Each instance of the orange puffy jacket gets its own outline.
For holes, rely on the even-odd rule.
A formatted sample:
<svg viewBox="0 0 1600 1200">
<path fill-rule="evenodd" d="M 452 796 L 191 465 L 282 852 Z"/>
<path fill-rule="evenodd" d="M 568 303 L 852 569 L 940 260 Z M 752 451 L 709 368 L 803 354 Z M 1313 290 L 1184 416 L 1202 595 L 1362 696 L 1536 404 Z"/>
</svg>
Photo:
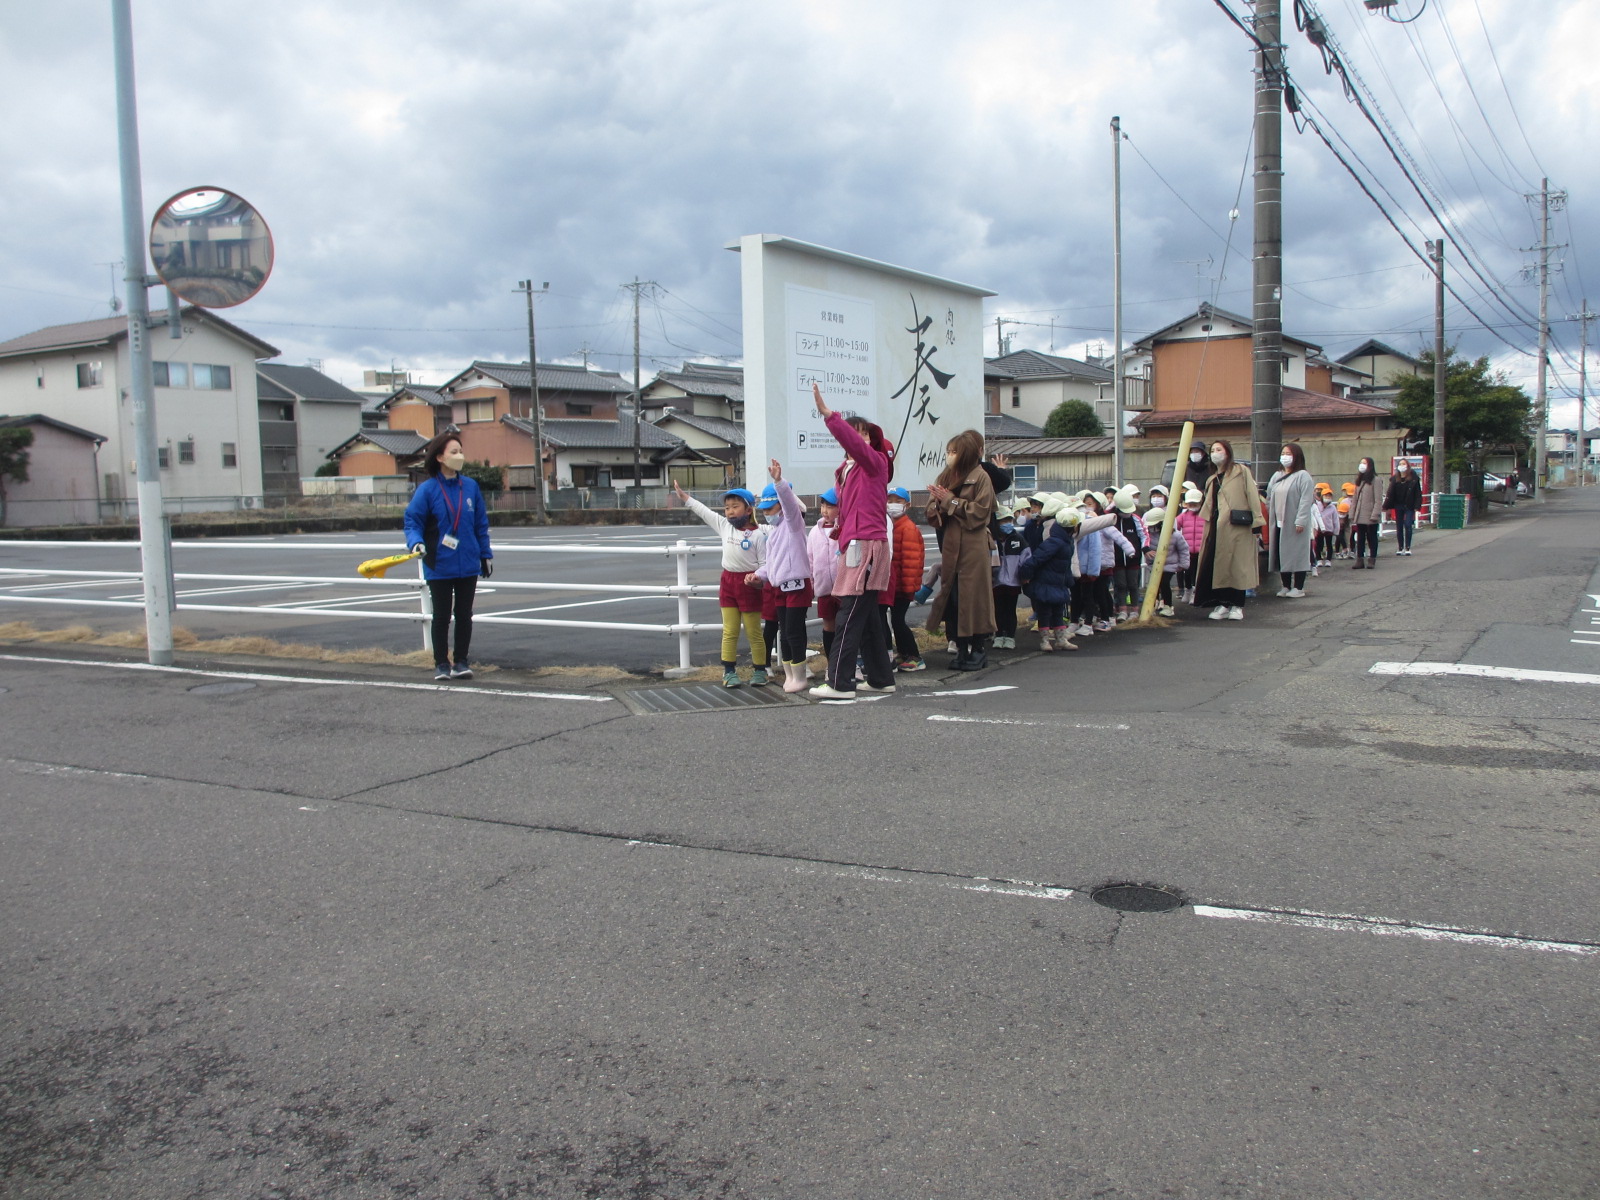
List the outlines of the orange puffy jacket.
<svg viewBox="0 0 1600 1200">
<path fill-rule="evenodd" d="M 891 576 L 892 590 L 897 594 L 908 594 L 916 592 L 921 586 L 925 563 L 925 545 L 920 527 L 907 515 L 902 515 L 893 521 L 893 534 Z"/>
</svg>

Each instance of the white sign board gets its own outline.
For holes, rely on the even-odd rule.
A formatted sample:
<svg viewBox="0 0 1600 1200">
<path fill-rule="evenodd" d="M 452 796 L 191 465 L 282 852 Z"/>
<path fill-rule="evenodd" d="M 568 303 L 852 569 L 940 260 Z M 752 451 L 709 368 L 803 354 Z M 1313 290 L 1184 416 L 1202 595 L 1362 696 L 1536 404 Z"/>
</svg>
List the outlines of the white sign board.
<svg viewBox="0 0 1600 1200">
<path fill-rule="evenodd" d="M 817 382 L 831 408 L 864 416 L 878 424 L 897 448 L 895 482 L 914 490 L 927 485 L 943 466 L 946 442 L 964 429 L 983 430 L 982 300 L 990 291 L 774 235 L 749 235 L 729 247 L 741 252 L 744 336 L 746 457 L 751 480 L 764 484 L 764 462 L 776 457 L 800 493 L 818 493 L 831 486 L 843 453 L 816 413 L 811 386 Z"/>
</svg>

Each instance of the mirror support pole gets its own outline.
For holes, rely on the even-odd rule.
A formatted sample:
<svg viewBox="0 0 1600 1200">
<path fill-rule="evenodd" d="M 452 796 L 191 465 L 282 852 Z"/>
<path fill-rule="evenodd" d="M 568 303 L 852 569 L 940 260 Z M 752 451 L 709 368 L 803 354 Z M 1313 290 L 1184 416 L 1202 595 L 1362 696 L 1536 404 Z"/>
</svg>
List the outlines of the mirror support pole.
<svg viewBox="0 0 1600 1200">
<path fill-rule="evenodd" d="M 149 278 L 147 271 L 130 0 L 111 0 L 113 29 L 130 371 L 128 385 L 134 416 L 138 506 L 148 660 L 152 665 L 170 665 L 173 660 L 172 622 L 174 599 L 170 529 L 164 508 L 158 454 L 148 299 Z"/>
</svg>

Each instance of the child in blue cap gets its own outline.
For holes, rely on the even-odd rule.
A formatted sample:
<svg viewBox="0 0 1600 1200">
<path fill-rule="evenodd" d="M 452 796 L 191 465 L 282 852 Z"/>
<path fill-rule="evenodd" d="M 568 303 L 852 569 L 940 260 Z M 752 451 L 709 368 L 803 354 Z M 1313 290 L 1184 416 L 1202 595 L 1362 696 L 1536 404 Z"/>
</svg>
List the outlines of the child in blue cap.
<svg viewBox="0 0 1600 1200">
<path fill-rule="evenodd" d="M 739 633 L 742 625 L 751 654 L 753 668 L 750 682 L 754 687 L 767 684 L 766 655 L 761 626 L 762 590 L 759 581 L 749 582 L 765 562 L 768 530 L 755 520 L 755 495 L 746 488 L 727 489 L 722 498 L 723 511 L 720 515 L 682 490 L 675 478 L 672 485 L 677 498 L 720 535 L 722 546 L 719 598 L 723 627 L 721 658 L 724 673 L 723 686 L 731 689 L 742 685 L 736 670 Z"/>
</svg>

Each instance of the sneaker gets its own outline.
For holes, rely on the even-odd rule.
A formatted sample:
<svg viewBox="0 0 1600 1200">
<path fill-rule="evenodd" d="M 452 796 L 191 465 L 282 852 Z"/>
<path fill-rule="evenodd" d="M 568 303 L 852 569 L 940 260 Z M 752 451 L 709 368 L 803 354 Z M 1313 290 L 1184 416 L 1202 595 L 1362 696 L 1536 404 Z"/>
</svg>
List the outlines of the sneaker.
<svg viewBox="0 0 1600 1200">
<path fill-rule="evenodd" d="M 1160 605 L 1157 609 L 1158 615 L 1167 618 L 1172 618 L 1176 615 L 1175 610 L 1172 606 Z"/>
<path fill-rule="evenodd" d="M 892 694 L 896 692 L 896 686 L 892 683 L 880 687 L 872 685 L 870 682 L 864 682 L 858 685 L 858 691 L 867 693 L 880 694 Z"/>
<path fill-rule="evenodd" d="M 750 681 L 751 686 L 765 686 L 769 681 L 767 668 L 758 666 L 753 669 Z"/>
<path fill-rule="evenodd" d="M 1208 615 L 1208 619 L 1215 620 L 1221 620 L 1226 618 L 1229 614 L 1228 606 L 1223 605 L 1218 605 Z"/>
<path fill-rule="evenodd" d="M 1230 620 L 1242 620 L 1244 617 L 1243 607 L 1233 606 L 1227 609 L 1226 617 Z"/>
<path fill-rule="evenodd" d="M 1092 623 L 1084 622 L 1079 625 L 1075 632 L 1077 636 L 1090 637 L 1095 633 Z"/>
<path fill-rule="evenodd" d="M 1314 578 L 1320 576 L 1321 565 L 1319 562 L 1318 564 L 1314 564 L 1311 573 Z"/>
<path fill-rule="evenodd" d="M 1285 598 L 1291 595 L 1291 590 L 1287 588 L 1280 588 L 1276 594 L 1277 598 Z"/>
<path fill-rule="evenodd" d="M 856 690 L 844 691 L 835 689 L 824 683 L 812 687 L 807 694 L 814 699 L 853 702 L 856 698 Z"/>
<path fill-rule="evenodd" d="M 925 661 L 920 657 L 913 659 L 903 660 L 896 664 L 896 671 L 911 672 L 925 671 L 927 668 Z"/>
<path fill-rule="evenodd" d="M 1306 593 L 1302 588 L 1289 589 L 1286 594 L 1288 598 L 1305 598 Z"/>
<path fill-rule="evenodd" d="M 1108 620 L 1100 620 L 1095 623 L 1094 629 L 1099 632 L 1106 632 L 1111 631 L 1113 627 L 1113 623 Z"/>
<path fill-rule="evenodd" d="M 958 646 L 954 640 L 948 642 L 946 649 L 947 653 L 954 654 L 958 653 Z"/>
<path fill-rule="evenodd" d="M 453 665 L 450 671 L 450 678 L 460 680 L 472 679 L 473 675 L 469 664 L 463 662 Z"/>
<path fill-rule="evenodd" d="M 722 686 L 729 689 L 741 687 L 742 682 L 736 672 L 732 670 L 725 670 L 722 683 Z"/>
<path fill-rule="evenodd" d="M 446 663 L 436 664 L 436 668 L 434 678 L 437 681 L 448 681 L 451 675 L 450 664 Z"/>
</svg>

